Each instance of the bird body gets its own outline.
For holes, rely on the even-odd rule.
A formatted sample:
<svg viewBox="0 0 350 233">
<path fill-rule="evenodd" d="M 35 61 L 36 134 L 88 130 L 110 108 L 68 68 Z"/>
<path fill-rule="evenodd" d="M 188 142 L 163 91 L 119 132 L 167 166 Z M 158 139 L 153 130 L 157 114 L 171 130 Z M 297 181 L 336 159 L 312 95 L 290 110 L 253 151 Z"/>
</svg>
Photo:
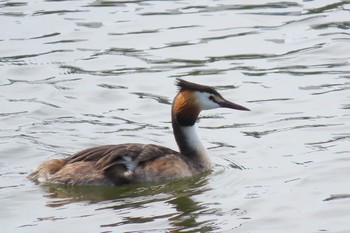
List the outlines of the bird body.
<svg viewBox="0 0 350 233">
<path fill-rule="evenodd" d="M 119 185 L 129 183 L 155 181 L 160 181 L 183 178 L 197 175 L 211 170 L 211 163 L 207 151 L 201 142 L 196 132 L 195 123 L 201 111 L 220 107 L 229 108 L 240 110 L 250 110 L 244 107 L 225 100 L 216 90 L 210 87 L 189 82 L 184 80 L 178 79 L 177 84 L 179 88 L 179 92 L 173 100 L 171 115 L 172 115 L 172 125 L 175 138 L 179 148 L 180 152 L 159 145 L 147 144 L 130 143 L 115 145 L 104 145 L 83 150 L 64 159 L 53 159 L 42 163 L 27 177 L 32 180 L 41 183 L 56 183 L 74 185 Z"/>
</svg>

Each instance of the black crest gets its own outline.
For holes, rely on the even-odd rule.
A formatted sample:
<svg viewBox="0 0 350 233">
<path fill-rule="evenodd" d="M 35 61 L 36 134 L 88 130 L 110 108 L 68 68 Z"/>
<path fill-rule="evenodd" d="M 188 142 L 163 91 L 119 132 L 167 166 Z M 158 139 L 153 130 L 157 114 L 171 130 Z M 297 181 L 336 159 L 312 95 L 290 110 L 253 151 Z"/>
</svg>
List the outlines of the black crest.
<svg viewBox="0 0 350 233">
<path fill-rule="evenodd" d="M 183 80 L 178 78 L 176 81 L 176 85 L 179 87 L 179 92 L 187 90 L 192 91 L 205 92 L 220 96 L 221 96 L 214 88 L 207 86 L 194 83 Z"/>
</svg>

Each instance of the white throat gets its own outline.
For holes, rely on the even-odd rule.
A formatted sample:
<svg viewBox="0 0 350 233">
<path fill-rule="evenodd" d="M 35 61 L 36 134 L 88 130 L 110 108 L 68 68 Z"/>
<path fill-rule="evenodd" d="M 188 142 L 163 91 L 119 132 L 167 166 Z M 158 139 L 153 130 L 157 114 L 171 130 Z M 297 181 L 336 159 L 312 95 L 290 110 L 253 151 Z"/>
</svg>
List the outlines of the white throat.
<svg viewBox="0 0 350 233">
<path fill-rule="evenodd" d="M 211 162 L 206 149 L 203 145 L 199 138 L 197 134 L 196 126 L 194 124 L 193 126 L 189 126 L 181 127 L 182 134 L 186 142 L 188 149 L 192 151 L 195 153 L 199 163 L 203 166 L 203 169 L 207 170 L 211 169 Z"/>
</svg>

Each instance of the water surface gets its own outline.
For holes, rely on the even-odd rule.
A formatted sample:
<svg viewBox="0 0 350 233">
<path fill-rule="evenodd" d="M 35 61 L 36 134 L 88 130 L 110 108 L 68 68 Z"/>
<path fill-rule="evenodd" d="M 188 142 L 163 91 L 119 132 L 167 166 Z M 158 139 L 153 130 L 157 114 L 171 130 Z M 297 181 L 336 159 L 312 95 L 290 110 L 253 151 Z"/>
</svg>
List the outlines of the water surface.
<svg viewBox="0 0 350 233">
<path fill-rule="evenodd" d="M 332 0 L 314 1 L 131 1 L 4 1 L 0 2 L 0 23 L 2 30 L 0 38 L 0 180 L 1 196 L 0 229 L 4 232 L 60 232 L 65 229 L 70 232 L 336 232 L 349 232 L 350 198 L 349 174 L 350 158 L 350 64 L 350 2 Z M 63 157 L 87 147 L 105 144 L 132 142 L 161 144 L 176 149 L 170 122 L 170 104 L 176 92 L 175 79 L 179 77 L 191 81 L 214 86 L 228 99 L 252 109 L 250 113 L 227 110 L 216 110 L 203 113 L 198 123 L 199 133 L 215 165 L 212 173 L 198 177 L 161 184 L 130 185 L 119 187 L 91 187 L 39 186 L 28 181 L 25 176 L 42 161 L 56 157 Z"/>
</svg>

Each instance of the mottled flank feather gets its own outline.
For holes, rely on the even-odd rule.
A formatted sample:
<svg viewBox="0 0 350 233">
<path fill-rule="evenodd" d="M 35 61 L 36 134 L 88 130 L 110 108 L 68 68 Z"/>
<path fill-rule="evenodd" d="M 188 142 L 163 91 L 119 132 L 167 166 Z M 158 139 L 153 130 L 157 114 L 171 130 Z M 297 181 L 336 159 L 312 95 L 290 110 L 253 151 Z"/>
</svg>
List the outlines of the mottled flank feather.
<svg viewBox="0 0 350 233">
<path fill-rule="evenodd" d="M 56 173 L 66 164 L 66 160 L 60 159 L 53 159 L 44 162 L 37 167 L 28 177 L 31 180 L 36 181 L 42 183 L 44 183 L 51 179 L 52 176 Z"/>
</svg>

